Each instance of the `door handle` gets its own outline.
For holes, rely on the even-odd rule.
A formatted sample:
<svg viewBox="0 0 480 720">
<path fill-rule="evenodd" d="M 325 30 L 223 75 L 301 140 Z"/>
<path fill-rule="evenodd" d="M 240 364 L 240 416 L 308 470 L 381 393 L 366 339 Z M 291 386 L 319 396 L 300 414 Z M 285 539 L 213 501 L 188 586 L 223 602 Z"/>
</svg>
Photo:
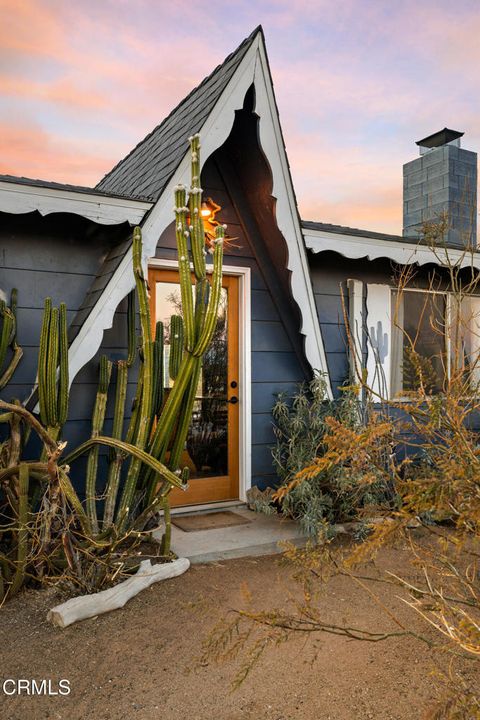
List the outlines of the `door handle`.
<svg viewBox="0 0 480 720">
<path fill-rule="evenodd" d="M 231 398 L 226 401 L 232 404 L 237 404 L 238 402 L 238 397 L 236 396 L 232 396 Z"/>
</svg>

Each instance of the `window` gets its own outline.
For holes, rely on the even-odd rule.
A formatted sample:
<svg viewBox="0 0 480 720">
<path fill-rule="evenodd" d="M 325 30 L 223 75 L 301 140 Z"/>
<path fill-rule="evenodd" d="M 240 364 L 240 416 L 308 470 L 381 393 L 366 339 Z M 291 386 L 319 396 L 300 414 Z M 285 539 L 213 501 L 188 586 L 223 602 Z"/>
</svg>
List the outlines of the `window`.
<svg viewBox="0 0 480 720">
<path fill-rule="evenodd" d="M 480 297 L 466 296 L 459 301 L 452 293 L 412 290 L 392 291 L 392 347 L 391 370 L 391 393 L 393 397 L 405 396 L 422 388 L 428 395 L 441 392 L 444 387 L 446 378 L 459 378 L 465 385 L 465 392 L 473 392 L 480 384 Z"/>
</svg>

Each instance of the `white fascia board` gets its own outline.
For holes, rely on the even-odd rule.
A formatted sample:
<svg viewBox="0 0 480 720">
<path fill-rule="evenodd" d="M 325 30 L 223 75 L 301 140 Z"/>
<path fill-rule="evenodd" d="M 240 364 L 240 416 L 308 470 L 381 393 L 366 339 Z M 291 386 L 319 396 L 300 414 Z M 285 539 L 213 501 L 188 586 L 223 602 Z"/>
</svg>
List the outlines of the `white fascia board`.
<svg viewBox="0 0 480 720">
<path fill-rule="evenodd" d="M 380 258 L 387 258 L 399 264 L 404 265 L 416 264 L 421 265 L 431 263 L 444 266 L 449 264 L 454 265 L 460 264 L 463 268 L 469 266 L 480 268 L 480 253 L 460 249 L 440 247 L 436 248 L 418 244 L 404 243 L 400 241 L 375 238 L 330 232 L 322 230 L 303 230 L 306 247 L 314 253 L 325 251 L 334 251 L 350 259 L 366 258 L 371 261 Z"/>
<path fill-rule="evenodd" d="M 269 164 L 273 180 L 272 194 L 276 201 L 275 207 L 276 223 L 287 244 L 288 252 L 287 267 L 291 274 L 291 291 L 300 311 L 302 322 L 301 332 L 305 338 L 305 355 L 312 369 L 324 373 L 329 397 L 333 397 L 321 332 L 315 302 L 306 252 L 295 199 L 292 182 L 282 135 L 264 44 L 259 44 L 259 60 L 255 72 L 255 112 L 260 117 L 259 124 L 260 144 Z"/>
<path fill-rule="evenodd" d="M 127 222 L 132 225 L 140 224 L 145 215 L 152 207 L 154 203 L 123 198 L 104 196 L 100 194 L 83 192 L 72 190 L 45 187 L 12 182 L 0 181 L 0 211 L 12 214 L 22 214 L 37 211 L 43 216 L 59 212 L 76 214 L 100 224 L 111 225 Z"/>
<path fill-rule="evenodd" d="M 302 315 L 302 332 L 305 336 L 305 348 L 306 356 L 313 369 L 328 372 L 310 278 L 309 269 L 284 147 L 263 44 L 259 33 L 200 130 L 202 166 L 213 152 L 225 142 L 231 131 L 235 117 L 235 111 L 242 108 L 245 96 L 250 86 L 254 83 L 256 92 L 256 104 L 255 111 L 259 116 L 261 146 L 269 164 L 273 175 L 273 193 L 276 199 L 276 220 L 288 246 L 288 268 L 291 272 L 292 293 Z M 69 352 L 71 381 L 76 374 L 95 354 L 100 346 L 104 330 L 111 328 L 115 311 L 121 301 L 134 286 L 131 249 L 124 257 L 72 344 Z M 174 175 L 142 225 L 144 271 L 146 272 L 149 259 L 155 255 L 157 242 L 164 230 L 174 219 L 173 207 L 175 186 L 181 183 L 188 187 L 190 183 L 190 154 L 187 147 L 185 155 Z M 330 378 L 326 374 L 328 391 L 331 397 Z"/>
</svg>

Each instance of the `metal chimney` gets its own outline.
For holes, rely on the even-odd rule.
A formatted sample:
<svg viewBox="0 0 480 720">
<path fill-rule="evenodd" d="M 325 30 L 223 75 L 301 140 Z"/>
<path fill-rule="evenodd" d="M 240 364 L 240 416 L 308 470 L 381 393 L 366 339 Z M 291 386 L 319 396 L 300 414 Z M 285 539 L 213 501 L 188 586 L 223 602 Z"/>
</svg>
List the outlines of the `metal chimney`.
<svg viewBox="0 0 480 720">
<path fill-rule="evenodd" d="M 422 237 L 425 222 L 440 222 L 443 217 L 447 218 L 448 228 L 441 242 L 453 247 L 477 247 L 477 153 L 461 148 L 462 132 L 446 128 L 416 142 L 421 155 L 403 166 L 404 190 L 403 235 Z"/>
</svg>

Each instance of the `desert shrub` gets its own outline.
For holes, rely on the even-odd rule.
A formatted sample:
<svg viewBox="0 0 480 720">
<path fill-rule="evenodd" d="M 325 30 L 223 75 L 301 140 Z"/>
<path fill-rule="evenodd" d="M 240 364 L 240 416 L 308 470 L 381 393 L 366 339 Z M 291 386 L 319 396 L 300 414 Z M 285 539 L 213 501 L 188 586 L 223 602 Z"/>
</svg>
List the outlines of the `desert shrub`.
<svg viewBox="0 0 480 720">
<path fill-rule="evenodd" d="M 314 540 L 327 525 L 329 534 L 334 534 L 334 523 L 356 519 L 366 512 L 371 514 L 392 501 L 394 496 L 389 470 L 389 456 L 391 452 L 391 424 L 380 422 L 380 416 L 370 409 L 371 421 L 366 427 L 373 430 L 365 435 L 365 416 L 367 411 L 358 401 L 357 388 L 350 386 L 343 388 L 339 401 L 328 400 L 325 381 L 322 376 L 316 376 L 310 383 L 301 385 L 290 402 L 284 395 L 279 397 L 273 409 L 274 431 L 277 441 L 272 450 L 274 466 L 282 483 L 273 498 L 279 501 L 283 513 L 298 520 L 305 534 Z M 353 433 L 363 447 L 374 441 L 376 450 L 374 455 L 364 452 L 355 459 L 343 455 L 334 448 L 344 433 Z M 375 439 L 371 438 L 374 427 L 376 432 Z M 312 469 L 305 474 L 306 467 Z"/>
<path fill-rule="evenodd" d="M 442 268 L 441 277 L 431 276 L 430 289 L 446 288 L 450 294 L 450 311 L 440 322 L 427 301 L 423 310 L 426 323 L 439 338 L 440 356 L 429 358 L 418 344 L 418 339 L 402 331 L 403 349 L 404 397 L 384 397 L 361 366 L 358 373 L 366 403 L 361 417 L 347 413 L 341 418 L 342 399 L 334 409 L 328 402 L 307 450 L 300 442 L 301 453 L 288 444 L 290 420 L 300 439 L 308 423 L 295 424 L 298 401 L 289 409 L 281 408 L 283 450 L 276 450 L 284 483 L 276 492 L 284 506 L 298 497 L 308 498 L 327 491 L 338 501 L 334 491 L 340 485 L 357 509 L 377 484 L 396 495 L 391 512 L 382 522 L 372 523 L 368 537 L 341 547 L 332 545 L 327 532 L 321 532 L 317 545 L 287 549 L 286 558 L 294 564 L 297 586 L 291 606 L 261 610 L 234 611 L 211 634 L 206 652 L 219 659 L 245 654 L 236 682 L 241 683 L 266 647 L 274 647 L 296 635 L 315 637 L 325 633 L 371 643 L 401 637 L 411 638 L 412 643 L 422 642 L 431 649 L 436 681 L 443 685 L 442 700 L 423 717 L 430 719 L 480 720 L 480 492 L 480 342 L 480 276 L 473 261 L 468 262 L 468 250 L 453 263 L 448 253 L 433 243 L 432 250 Z M 343 576 L 362 587 L 394 629 L 364 628 L 354 619 L 333 624 L 330 612 L 326 612 L 321 589 L 334 576 Z M 382 599 L 382 584 L 395 585 L 399 596 L 425 623 L 424 630 L 398 616 Z M 375 563 L 377 552 L 393 541 L 407 551 L 406 565 L 401 570 Z M 408 269 L 398 279 L 398 298 L 411 283 L 412 274 Z M 303 418 L 308 418 L 305 396 L 300 403 Z M 384 412 L 372 412 L 373 400 L 384 408 Z M 319 482 L 317 494 L 313 493 L 312 482 Z M 402 445 L 405 450 L 402 456 L 394 451 Z"/>
</svg>

